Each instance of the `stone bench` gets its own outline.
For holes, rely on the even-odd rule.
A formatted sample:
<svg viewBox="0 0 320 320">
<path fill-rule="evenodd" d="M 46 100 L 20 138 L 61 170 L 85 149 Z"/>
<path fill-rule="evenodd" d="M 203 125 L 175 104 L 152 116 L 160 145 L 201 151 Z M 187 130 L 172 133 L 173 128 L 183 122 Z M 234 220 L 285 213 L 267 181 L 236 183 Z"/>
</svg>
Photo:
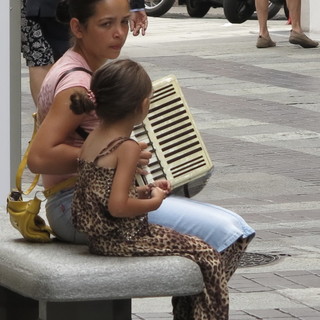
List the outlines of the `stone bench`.
<svg viewBox="0 0 320 320">
<path fill-rule="evenodd" d="M 27 243 L 10 224 L 8 214 L 1 209 L 0 216 L 0 223 L 1 227 L 0 238 L 0 320 L 98 320 L 102 319 L 119 320 L 131 320 L 131 298 L 188 295 L 199 293 L 203 287 L 202 275 L 197 264 L 187 258 L 179 257 L 107 257 L 90 255 L 86 246 L 65 244 L 57 241 L 47 244 Z"/>
</svg>

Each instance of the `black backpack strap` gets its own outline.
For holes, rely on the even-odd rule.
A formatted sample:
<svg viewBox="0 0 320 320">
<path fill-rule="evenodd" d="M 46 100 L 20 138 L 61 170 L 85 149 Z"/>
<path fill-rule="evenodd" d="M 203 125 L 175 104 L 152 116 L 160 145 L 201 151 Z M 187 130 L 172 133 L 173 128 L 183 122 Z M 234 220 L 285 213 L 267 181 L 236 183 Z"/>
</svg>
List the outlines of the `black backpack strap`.
<svg viewBox="0 0 320 320">
<path fill-rule="evenodd" d="M 84 139 L 82 140 L 86 140 L 87 136 L 88 138 L 89 133 L 84 130 L 80 125 L 79 127 L 77 127 L 75 131 Z"/>
<path fill-rule="evenodd" d="M 72 68 L 63 72 L 57 81 L 55 86 L 54 91 L 55 92 L 58 85 L 63 78 L 70 73 L 76 71 L 83 71 L 91 75 L 93 74 L 92 71 L 89 70 L 85 68 L 81 67 L 76 67 Z"/>
</svg>

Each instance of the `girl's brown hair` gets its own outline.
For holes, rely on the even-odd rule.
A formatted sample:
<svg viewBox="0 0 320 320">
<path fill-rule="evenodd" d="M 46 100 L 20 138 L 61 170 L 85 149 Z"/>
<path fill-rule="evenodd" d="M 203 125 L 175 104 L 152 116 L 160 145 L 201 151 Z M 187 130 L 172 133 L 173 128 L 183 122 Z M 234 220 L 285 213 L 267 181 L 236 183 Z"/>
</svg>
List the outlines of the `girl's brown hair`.
<svg viewBox="0 0 320 320">
<path fill-rule="evenodd" d="M 80 93 L 76 93 L 71 96 L 71 103 L 70 108 L 77 114 L 88 113 L 94 109 L 100 119 L 107 122 L 120 120 L 132 114 L 140 108 L 144 99 L 149 97 L 152 92 L 152 83 L 149 76 L 141 65 L 134 61 L 129 59 L 121 59 L 104 65 L 97 70 L 93 75 L 90 88 L 93 94 L 84 95 Z"/>
</svg>

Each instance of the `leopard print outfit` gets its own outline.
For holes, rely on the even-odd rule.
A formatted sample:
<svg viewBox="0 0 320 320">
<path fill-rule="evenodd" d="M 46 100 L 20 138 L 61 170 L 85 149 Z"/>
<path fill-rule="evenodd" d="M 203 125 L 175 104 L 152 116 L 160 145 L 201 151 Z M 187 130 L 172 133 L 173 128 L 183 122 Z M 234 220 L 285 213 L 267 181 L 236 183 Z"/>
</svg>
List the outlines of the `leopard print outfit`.
<svg viewBox="0 0 320 320">
<path fill-rule="evenodd" d="M 235 242 L 227 248 L 224 251 L 220 252 L 222 261 L 223 261 L 225 267 L 225 271 L 227 280 L 228 282 L 238 267 L 241 259 L 249 244 L 253 238 L 254 238 L 255 234 L 253 234 L 246 238 L 240 238 Z"/>
<path fill-rule="evenodd" d="M 132 218 L 115 218 L 107 211 L 110 192 L 115 170 L 114 168 L 107 169 L 97 166 L 96 162 L 101 157 L 106 156 L 112 152 L 123 142 L 129 138 L 118 138 L 101 151 L 93 162 L 89 162 L 79 159 L 79 177 L 73 199 L 72 212 L 74 225 L 78 230 L 87 234 L 89 239 L 89 249 L 92 254 L 109 256 L 180 256 L 188 258 L 196 262 L 201 269 L 205 285 L 203 290 L 200 294 L 173 298 L 173 310 L 174 320 L 228 320 L 229 301 L 225 263 L 222 259 L 220 254 L 204 242 L 196 237 L 181 234 L 171 229 L 157 225 L 149 224 L 147 214 Z M 128 196 L 133 197 L 137 196 L 134 183 Z"/>
</svg>

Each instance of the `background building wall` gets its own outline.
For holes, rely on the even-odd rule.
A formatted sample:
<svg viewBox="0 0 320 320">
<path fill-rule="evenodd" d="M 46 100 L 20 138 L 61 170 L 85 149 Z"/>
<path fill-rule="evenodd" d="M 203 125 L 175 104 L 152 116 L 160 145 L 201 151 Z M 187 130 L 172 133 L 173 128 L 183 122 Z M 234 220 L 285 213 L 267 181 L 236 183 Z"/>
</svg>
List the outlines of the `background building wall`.
<svg viewBox="0 0 320 320">
<path fill-rule="evenodd" d="M 318 0 L 302 0 L 302 8 L 301 21 L 303 29 L 308 32 L 313 33 L 320 33 L 320 1 Z"/>
</svg>

